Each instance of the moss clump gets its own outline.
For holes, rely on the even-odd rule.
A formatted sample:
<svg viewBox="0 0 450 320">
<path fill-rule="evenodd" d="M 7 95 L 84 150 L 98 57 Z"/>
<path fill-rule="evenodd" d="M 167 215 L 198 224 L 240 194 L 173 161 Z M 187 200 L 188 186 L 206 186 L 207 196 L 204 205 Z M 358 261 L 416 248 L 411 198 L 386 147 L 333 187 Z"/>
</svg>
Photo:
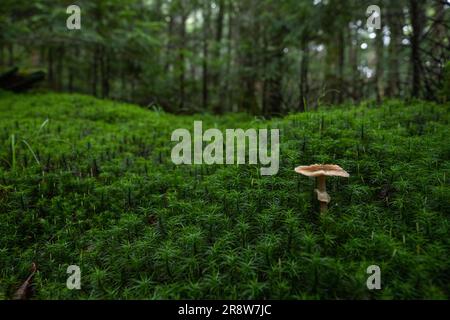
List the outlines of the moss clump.
<svg viewBox="0 0 450 320">
<path fill-rule="evenodd" d="M 49 94 L 7 95 L 0 97 L 0 297 L 11 298 L 15 289 L 28 274 L 30 263 L 35 261 L 39 270 L 35 277 L 34 299 L 201 298 L 340 299 L 449 298 L 449 233 L 450 191 L 448 181 L 450 167 L 449 126 L 449 106 L 420 102 L 407 105 L 398 101 L 390 101 L 378 108 L 346 106 L 325 111 L 311 112 L 265 121 L 241 115 L 187 117 L 147 111 L 135 106 L 100 100 L 80 95 Z M 204 121 L 205 127 L 232 128 L 281 128 L 280 171 L 275 177 L 261 177 L 257 166 L 174 166 L 170 159 L 172 129 L 192 126 L 194 119 Z M 319 217 L 314 198 L 314 181 L 297 175 L 293 170 L 296 166 L 314 163 L 337 163 L 351 174 L 349 179 L 330 179 L 327 186 L 334 197 L 326 216 Z M 366 268 L 374 263 L 382 269 L 382 291 L 368 291 L 366 287 Z M 82 271 L 81 290 L 70 291 L 65 287 L 67 265 L 79 265 Z M 11 141 L 12 134 L 15 138 L 13 167 Z"/>
</svg>

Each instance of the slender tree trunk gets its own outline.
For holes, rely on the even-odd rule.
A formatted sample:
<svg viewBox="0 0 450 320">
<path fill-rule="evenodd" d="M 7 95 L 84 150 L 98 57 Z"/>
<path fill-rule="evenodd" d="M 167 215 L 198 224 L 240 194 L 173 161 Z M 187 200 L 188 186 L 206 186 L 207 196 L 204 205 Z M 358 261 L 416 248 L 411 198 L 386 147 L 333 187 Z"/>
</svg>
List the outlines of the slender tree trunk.
<svg viewBox="0 0 450 320">
<path fill-rule="evenodd" d="M 47 66 L 48 72 L 48 84 L 50 88 L 53 88 L 54 86 L 54 59 L 53 54 L 54 56 L 54 50 L 52 46 L 50 45 L 48 48 L 48 53 L 47 58 L 48 68 Z"/>
<path fill-rule="evenodd" d="M 136 82 L 136 81 L 134 76 L 132 76 L 130 80 L 131 86 L 130 84 L 131 89 L 130 92 L 129 99 L 131 102 L 135 101 Z M 134 73 L 135 71 L 135 67 L 133 63 L 131 66 L 131 72 Z"/>
<path fill-rule="evenodd" d="M 217 28 L 216 39 L 216 43 L 220 44 L 221 40 L 222 40 L 223 30 L 224 17 L 225 9 L 225 1 L 223 0 L 219 0 L 219 11 L 217 21 Z"/>
<path fill-rule="evenodd" d="M 203 34 L 198 44 L 195 38 L 195 45 L 190 47 L 191 53 L 194 56 L 203 56 Z M 191 88 L 192 92 L 200 94 L 199 100 L 199 104 L 203 106 L 202 102 L 203 102 L 202 90 L 203 86 L 203 78 L 200 81 L 200 90 L 199 88 L 198 81 L 192 81 Z M 197 78 L 198 65 L 194 63 L 189 64 L 189 69 L 187 72 L 192 80 Z M 194 15 L 192 24 L 196 26 L 199 25 L 198 15 Z M 201 67 L 202 74 L 202 78 L 203 76 L 203 59 L 202 62 L 202 69 Z M 203 15 L 202 18 L 203 20 Z"/>
<path fill-rule="evenodd" d="M 228 18 L 227 24 L 228 28 L 227 41 L 226 48 L 227 46 L 227 55 L 225 73 L 224 78 L 225 76 L 225 83 L 221 92 L 221 101 L 226 101 L 224 106 L 225 111 L 232 111 L 233 97 L 232 90 L 230 90 L 231 65 L 232 63 L 232 51 L 233 29 L 233 2 L 230 0 L 228 0 Z"/>
<path fill-rule="evenodd" d="M 111 70 L 111 55 L 109 52 L 106 57 L 106 72 L 105 89 L 106 97 L 109 97 L 110 95 L 110 88 Z"/>
<path fill-rule="evenodd" d="M 126 68 L 127 64 L 125 64 L 121 66 L 120 74 L 121 86 L 121 97 L 125 97 L 126 100 L 128 97 L 127 93 L 126 80 Z"/>
<path fill-rule="evenodd" d="M 216 64 L 220 67 L 215 67 L 212 78 L 213 87 L 215 91 L 219 90 L 219 101 L 214 103 L 214 112 L 218 114 L 223 113 L 225 101 L 222 98 L 222 91 L 223 87 L 220 83 L 220 77 L 222 72 L 221 67 L 222 66 L 221 59 L 221 53 L 224 23 L 225 11 L 225 0 L 219 0 L 219 10 L 217 19 L 216 24 L 216 36 L 214 50 L 214 59 L 216 59 L 221 62 Z"/>
<path fill-rule="evenodd" d="M 94 49 L 93 55 L 92 66 L 92 76 L 91 81 L 92 95 L 97 96 L 97 84 L 98 64 L 98 46 L 96 45 Z"/>
<path fill-rule="evenodd" d="M 329 103 L 334 104 L 336 103 L 336 92 L 334 91 L 338 89 L 336 82 L 338 72 L 338 67 L 336 64 L 337 51 L 335 43 L 331 42 L 327 47 L 325 59 L 325 64 L 322 69 L 324 73 L 325 86 L 321 90 L 319 95 L 323 95 L 321 100 L 325 100 Z"/>
<path fill-rule="evenodd" d="M 0 65 L 3 66 L 4 64 L 4 45 L 2 44 L 0 44 Z"/>
<path fill-rule="evenodd" d="M 411 53 L 412 75 L 411 83 L 412 87 L 412 97 L 420 97 L 421 81 L 421 68 L 420 47 L 420 43 L 422 32 L 421 9 L 422 11 L 421 0 L 410 0 L 410 11 L 412 28 L 413 30 L 411 38 Z"/>
<path fill-rule="evenodd" d="M 384 74 L 383 70 L 384 70 L 384 54 L 383 31 L 383 23 L 381 29 L 376 32 L 377 35 L 375 43 L 376 47 L 376 62 L 375 79 L 374 79 L 376 91 L 376 99 L 378 104 L 381 104 L 384 94 L 383 80 Z M 384 16 L 384 14 L 381 15 Z"/>
<path fill-rule="evenodd" d="M 106 48 L 102 46 L 101 50 L 100 61 L 100 69 L 102 85 L 102 97 L 106 99 L 109 95 L 109 72 L 110 74 L 109 67 L 110 69 L 109 62 L 109 53 L 108 53 Z"/>
<path fill-rule="evenodd" d="M 271 116 L 275 116 L 281 114 L 282 104 L 282 79 L 283 75 L 282 70 L 283 49 L 282 37 L 280 32 L 273 39 L 272 44 L 274 48 L 272 52 L 270 53 L 271 57 L 271 62 L 274 66 L 274 72 L 273 76 L 269 79 L 269 96 L 268 100 L 269 114 Z"/>
<path fill-rule="evenodd" d="M 240 3 L 240 11 L 241 13 L 239 21 L 239 35 L 238 44 L 239 42 L 238 54 L 239 90 L 238 107 L 238 111 L 247 112 L 252 114 L 256 114 L 257 102 L 255 91 L 255 70 L 254 61 L 255 38 L 254 27 L 255 23 L 254 10 L 255 2 L 251 0 Z"/>
<path fill-rule="evenodd" d="M 58 54 L 57 58 L 56 71 L 56 88 L 59 92 L 63 90 L 63 67 L 64 55 L 65 49 L 63 45 L 60 45 L 57 50 L 57 54 Z"/>
<path fill-rule="evenodd" d="M 262 38 L 263 38 L 263 42 L 262 55 L 261 53 L 263 63 L 262 92 L 262 114 L 268 114 L 269 112 L 269 81 L 267 76 L 268 72 L 268 66 L 269 62 L 268 55 L 269 49 L 269 45 L 267 37 L 267 33 L 264 27 Z"/>
<path fill-rule="evenodd" d="M 30 50 L 31 66 L 32 68 L 36 68 L 39 67 L 40 63 L 40 53 L 38 49 L 36 48 L 34 48 Z"/>
<path fill-rule="evenodd" d="M 9 59 L 8 64 L 9 66 L 13 66 L 14 64 L 14 46 L 11 42 L 8 46 Z"/>
<path fill-rule="evenodd" d="M 338 85 L 339 91 L 337 96 L 337 100 L 339 104 L 343 103 L 344 99 L 345 89 L 346 91 L 345 78 L 344 72 L 345 68 L 345 29 L 343 29 L 340 33 L 339 31 L 338 40 L 339 38 L 338 47 L 338 80 L 339 84 Z"/>
<path fill-rule="evenodd" d="M 301 61 L 300 72 L 300 84 L 299 107 L 299 111 L 303 113 L 306 109 L 308 102 L 309 86 L 308 82 L 309 62 L 309 44 L 307 36 L 307 30 L 302 37 L 301 43 L 302 49 Z"/>
<path fill-rule="evenodd" d="M 105 61 L 104 52 L 104 47 L 102 46 L 99 47 L 98 61 L 99 73 L 100 89 L 100 93 L 102 98 L 105 98 L 105 81 L 104 83 L 105 75 L 105 64 L 104 59 Z"/>
<path fill-rule="evenodd" d="M 174 25 L 174 19 L 172 15 L 170 17 L 169 15 L 168 31 L 167 29 L 168 38 L 166 48 L 166 56 L 165 60 L 164 69 L 165 74 L 168 74 L 169 70 L 170 70 L 171 62 L 172 42 Z"/>
<path fill-rule="evenodd" d="M 47 51 L 46 50 L 46 46 L 42 45 L 41 45 L 39 49 L 39 56 L 40 56 L 39 60 L 39 64 L 41 65 L 45 65 L 46 61 L 46 55 Z"/>
<path fill-rule="evenodd" d="M 186 22 L 187 18 L 185 13 L 183 12 L 181 16 L 180 29 L 180 38 L 178 63 L 179 69 L 179 109 L 183 109 L 185 105 L 185 54 L 184 54 L 186 39 Z"/>
<path fill-rule="evenodd" d="M 74 70 L 71 66 L 68 71 L 68 91 L 71 93 L 73 93 L 74 89 L 73 85 L 74 79 Z"/>
<path fill-rule="evenodd" d="M 401 45 L 402 25 L 402 19 L 400 18 L 403 14 L 401 8 L 396 7 L 392 9 L 388 12 L 386 12 L 387 20 L 390 32 L 390 41 L 388 49 L 388 55 L 387 84 L 385 92 L 388 97 L 398 97 L 401 91 L 400 74 L 399 68 L 400 64 L 399 58 Z"/>
<path fill-rule="evenodd" d="M 438 75 L 438 82 L 442 84 L 443 76 L 443 69 L 441 66 L 445 64 L 450 58 L 450 47 L 448 44 L 448 40 L 450 39 L 446 34 L 447 29 L 445 25 L 445 20 L 446 10 L 443 1 L 436 1 L 435 6 L 435 15 L 436 29 L 434 37 L 435 45 L 434 43 L 433 53 L 436 57 L 436 60 L 433 61 L 433 72 Z M 448 48 L 445 48 L 446 39 Z"/>
<path fill-rule="evenodd" d="M 355 45 L 348 46 L 349 54 L 348 52 L 349 58 L 349 63 L 351 70 L 351 78 L 350 82 L 351 88 L 351 95 L 353 102 L 358 103 L 360 94 L 359 93 L 360 86 L 358 64 L 359 66 L 358 55 L 358 47 L 359 46 Z M 348 31 L 348 43 L 354 43 L 352 42 L 358 43 L 358 34 L 356 30 L 349 28 Z"/>
<path fill-rule="evenodd" d="M 74 82 L 76 70 L 76 67 L 75 67 L 78 61 L 78 59 L 80 55 L 80 48 L 78 44 L 76 44 L 74 50 L 73 49 L 74 55 L 74 57 L 72 57 L 68 70 L 68 89 L 71 94 L 74 90 Z"/>
<path fill-rule="evenodd" d="M 206 110 L 208 109 L 208 103 L 209 87 L 208 89 L 209 75 L 208 63 L 209 53 L 209 48 L 208 37 L 210 32 L 209 28 L 210 18 L 210 5 L 209 1 L 205 1 L 205 5 L 202 12 L 203 12 L 203 60 L 202 64 L 203 74 L 202 97 L 202 101 L 203 109 Z"/>
</svg>

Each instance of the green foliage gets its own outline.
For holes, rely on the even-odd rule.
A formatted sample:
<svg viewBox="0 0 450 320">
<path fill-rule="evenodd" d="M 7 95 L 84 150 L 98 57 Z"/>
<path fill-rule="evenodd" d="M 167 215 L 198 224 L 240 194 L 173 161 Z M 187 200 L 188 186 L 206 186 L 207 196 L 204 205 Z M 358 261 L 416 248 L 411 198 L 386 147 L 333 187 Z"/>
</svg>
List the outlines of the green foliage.
<svg viewBox="0 0 450 320">
<path fill-rule="evenodd" d="M 357 0 L 146 0 L 56 1 L 46 0 L 2 0 L 0 16 L 0 69 L 8 70 L 13 66 L 19 67 L 21 72 L 35 70 L 47 73 L 46 81 L 39 84 L 40 89 L 62 92 L 88 93 L 94 96 L 136 103 L 142 106 L 157 107 L 173 113 L 213 112 L 218 114 L 237 110 L 268 117 L 316 108 L 323 104 L 357 103 L 370 99 L 380 102 L 385 99 L 414 96 L 438 101 L 443 75 L 443 66 L 450 57 L 448 27 L 445 22 L 450 20 L 450 12 L 442 0 L 423 1 L 415 0 L 377 1 L 381 8 L 382 26 L 379 30 L 372 30 L 366 25 L 368 3 Z M 80 7 L 81 30 L 68 30 L 66 24 L 68 18 L 67 7 L 74 4 Z"/>
<path fill-rule="evenodd" d="M 449 232 L 450 192 L 448 182 L 450 163 L 448 106 L 421 102 L 406 103 L 391 101 L 378 108 L 348 106 L 325 112 L 321 110 L 265 121 L 244 115 L 208 116 L 176 116 L 109 101 L 101 101 L 87 96 L 50 94 L 18 95 L 6 94 L 0 100 L 0 297 L 9 298 L 27 274 L 31 262 L 36 262 L 39 270 L 35 277 L 35 299 L 176 299 L 180 298 L 277 299 L 351 299 L 429 298 L 447 299 L 449 295 Z M 204 120 L 204 127 L 231 128 L 267 127 L 281 129 L 281 160 L 279 175 L 261 178 L 256 166 L 174 166 L 170 159 L 172 129 L 192 127 L 194 119 Z M 334 162 L 351 172 L 350 180 L 330 179 L 328 185 L 332 200 L 328 214 L 319 218 L 317 204 L 313 197 L 314 182 L 293 172 L 294 166 L 317 162 Z M 372 264 L 380 265 L 383 290 L 374 292 L 366 289 L 366 268 Z M 71 291 L 66 288 L 66 267 L 72 264 L 80 265 L 82 272 L 82 289 Z"/>
</svg>

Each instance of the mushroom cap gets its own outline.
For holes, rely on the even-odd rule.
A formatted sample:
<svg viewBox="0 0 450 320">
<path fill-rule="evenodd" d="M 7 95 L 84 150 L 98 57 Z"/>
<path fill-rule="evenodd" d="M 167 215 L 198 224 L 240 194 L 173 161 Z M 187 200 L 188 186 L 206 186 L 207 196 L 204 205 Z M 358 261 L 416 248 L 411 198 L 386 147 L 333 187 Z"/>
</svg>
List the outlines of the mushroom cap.
<svg viewBox="0 0 450 320">
<path fill-rule="evenodd" d="M 347 172 L 339 166 L 338 165 L 328 164 L 313 164 L 315 165 L 305 166 L 300 166 L 296 168 L 295 169 L 296 172 L 303 175 L 310 177 L 327 176 L 335 176 L 348 178 L 350 176 L 348 172 Z"/>
</svg>

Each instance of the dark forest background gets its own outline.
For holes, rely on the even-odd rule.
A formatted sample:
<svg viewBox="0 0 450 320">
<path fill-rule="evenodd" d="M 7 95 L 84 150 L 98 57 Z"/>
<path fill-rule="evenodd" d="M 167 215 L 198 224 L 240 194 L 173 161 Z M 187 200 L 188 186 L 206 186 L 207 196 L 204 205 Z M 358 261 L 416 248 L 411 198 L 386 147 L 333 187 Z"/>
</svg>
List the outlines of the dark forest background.
<svg viewBox="0 0 450 320">
<path fill-rule="evenodd" d="M 122 100 L 177 113 L 187 113 L 205 111 L 217 113 L 244 111 L 252 114 L 269 116 L 306 110 L 325 104 L 358 103 L 363 100 L 381 101 L 387 98 L 405 98 L 414 97 L 433 100 L 443 99 L 442 91 L 445 81 L 445 66 L 449 60 L 450 44 L 450 13 L 448 0 L 380 0 L 376 1 L 342 0 L 113 0 L 92 1 L 3 0 L 0 5 L 0 64 L 3 69 L 18 65 L 24 71 L 41 70 L 46 72 L 45 87 L 55 91 L 87 93 L 99 97 Z M 66 7 L 75 3 L 81 7 L 81 30 L 68 30 Z M 381 30 L 368 29 L 366 10 L 369 5 L 378 5 L 381 9 Z"/>
</svg>

